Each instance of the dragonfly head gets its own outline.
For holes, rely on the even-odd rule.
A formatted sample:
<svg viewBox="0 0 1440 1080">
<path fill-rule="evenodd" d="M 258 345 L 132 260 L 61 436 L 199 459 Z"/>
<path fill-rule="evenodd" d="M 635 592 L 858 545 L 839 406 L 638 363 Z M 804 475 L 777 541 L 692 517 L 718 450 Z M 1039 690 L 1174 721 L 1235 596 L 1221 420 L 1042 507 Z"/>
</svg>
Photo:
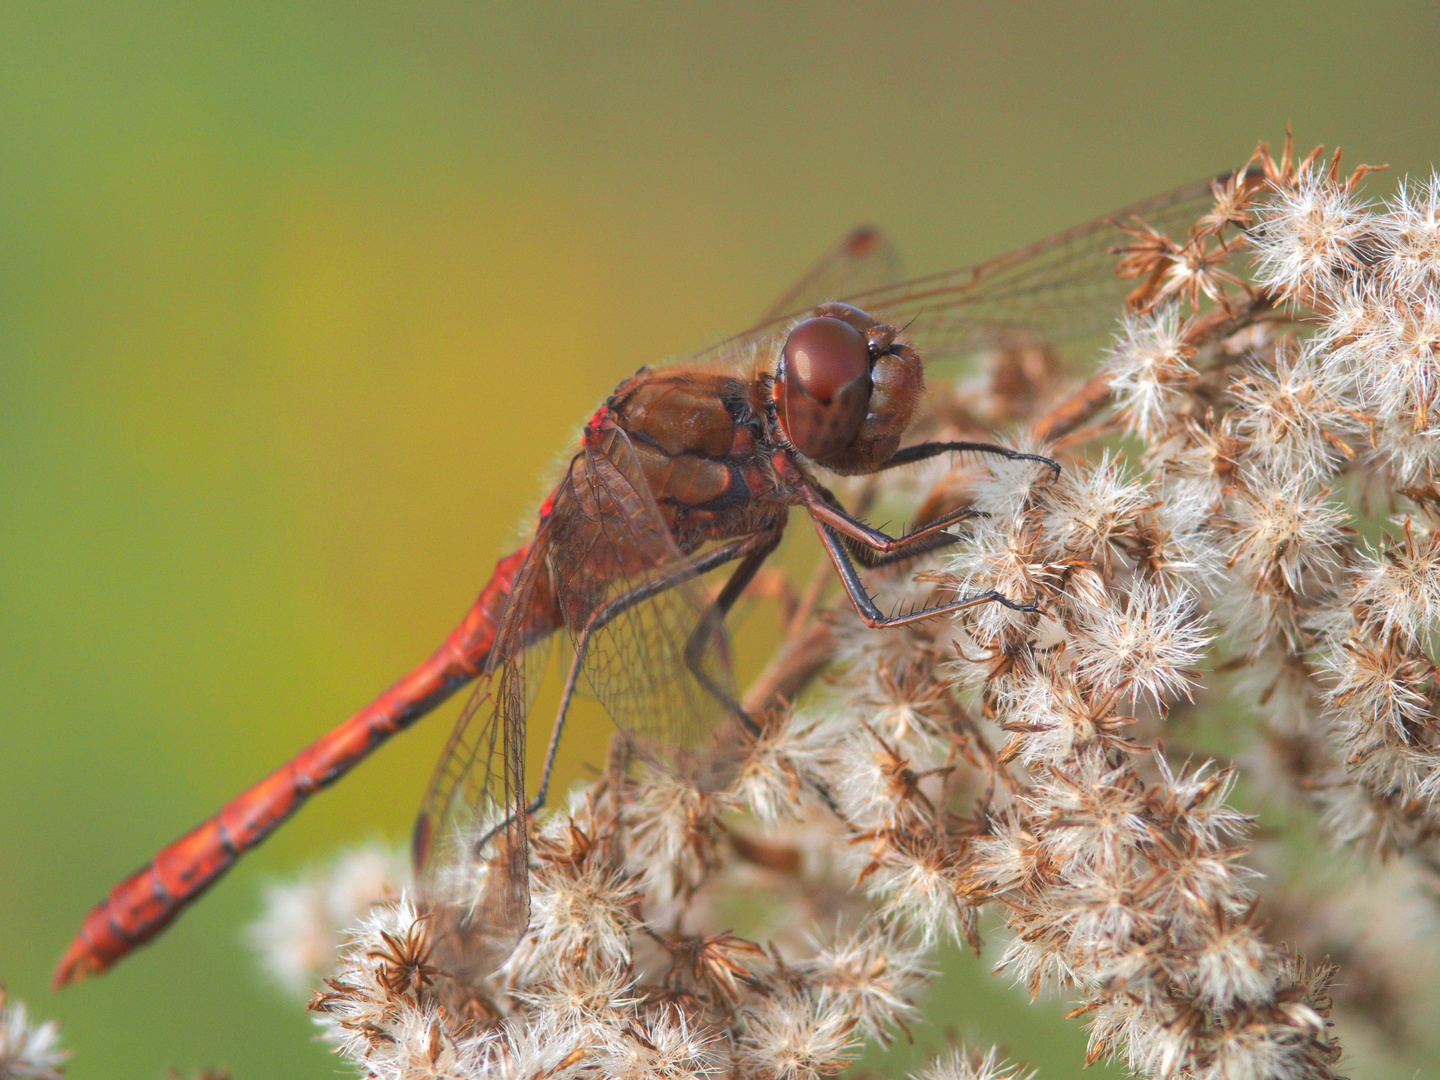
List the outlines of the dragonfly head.
<svg viewBox="0 0 1440 1080">
<path fill-rule="evenodd" d="M 797 451 L 834 472 L 852 474 L 872 471 L 894 454 L 924 389 L 921 359 L 911 347 L 896 340 L 896 329 L 859 309 L 842 303 L 827 303 L 790 331 L 777 364 L 772 391 L 781 433 Z"/>
</svg>

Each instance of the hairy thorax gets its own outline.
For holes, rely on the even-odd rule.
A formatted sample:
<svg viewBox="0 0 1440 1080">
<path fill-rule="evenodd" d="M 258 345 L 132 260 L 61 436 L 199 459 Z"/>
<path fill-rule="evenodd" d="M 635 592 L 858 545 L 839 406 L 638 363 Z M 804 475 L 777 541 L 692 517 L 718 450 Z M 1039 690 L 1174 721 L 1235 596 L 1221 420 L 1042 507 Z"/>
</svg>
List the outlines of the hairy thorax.
<svg viewBox="0 0 1440 1080">
<path fill-rule="evenodd" d="M 643 369 L 619 386 L 610 400 L 611 414 L 628 433 L 658 507 L 683 551 L 696 550 L 703 542 L 748 534 L 780 524 L 786 509 L 774 501 L 779 486 L 769 459 L 771 451 L 749 384 L 732 376 L 706 372 L 656 372 Z"/>
</svg>

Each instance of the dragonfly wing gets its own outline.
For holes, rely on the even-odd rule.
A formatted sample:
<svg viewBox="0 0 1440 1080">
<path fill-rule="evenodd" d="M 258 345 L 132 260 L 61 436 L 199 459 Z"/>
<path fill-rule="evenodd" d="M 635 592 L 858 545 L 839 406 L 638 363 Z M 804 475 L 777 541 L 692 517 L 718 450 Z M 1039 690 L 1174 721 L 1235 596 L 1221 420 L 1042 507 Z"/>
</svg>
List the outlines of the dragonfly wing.
<svg viewBox="0 0 1440 1080">
<path fill-rule="evenodd" d="M 420 894 L 431 914 L 437 963 L 450 974 L 474 981 L 492 972 L 514 949 L 528 924 L 529 898 L 524 761 L 525 721 L 533 690 L 527 662 L 544 649 L 536 643 L 547 623 L 542 614 L 550 598 L 545 573 L 546 530 L 542 527 L 516 575 L 484 673 L 462 711 L 433 778 L 415 828 L 413 849 Z"/>
<path fill-rule="evenodd" d="M 1116 247 L 1134 239 L 1121 228 L 1140 220 L 1182 242 L 1185 229 L 1213 204 L 1215 184 L 1228 178 L 1224 176 L 1191 184 L 1145 200 L 978 264 L 914 279 L 820 297 L 850 303 L 902 327 L 928 364 L 960 357 L 997 344 L 1079 341 L 1109 330 L 1121 303 L 1134 285 L 1118 278 Z M 814 304 L 799 303 L 792 310 L 768 314 L 767 320 L 698 354 L 691 362 L 702 363 L 746 358 L 771 366 L 792 321 L 805 315 Z M 818 296 L 805 285 L 808 277 L 790 291 L 798 298 Z M 825 284 L 824 273 L 815 276 L 815 283 Z"/>
<path fill-rule="evenodd" d="M 895 280 L 899 267 L 898 253 L 887 237 L 875 226 L 863 225 L 852 230 L 836 245 L 800 276 L 761 316 L 756 325 L 765 326 L 836 298 L 880 287 Z"/>
<path fill-rule="evenodd" d="M 1136 283 L 1123 281 L 1116 273 L 1119 246 L 1135 241 L 1123 228 L 1141 221 L 1183 244 L 1188 228 L 1214 201 L 1213 181 L 1203 181 L 1143 201 L 972 267 L 869 290 L 843 299 L 902 327 L 928 363 L 953 358 L 996 343 L 1054 343 L 1082 339 L 1110 329 L 1125 298 Z"/>
<path fill-rule="evenodd" d="M 556 595 L 575 644 L 584 648 L 580 669 L 587 684 L 625 734 L 637 756 L 688 781 L 712 789 L 730 782 L 744 749 L 743 723 L 728 704 L 736 700 L 724 629 L 701 571 L 707 551 L 682 552 L 626 433 L 611 424 L 587 430 L 585 453 L 574 461 L 565 489 L 577 512 L 551 515 L 554 526 L 549 549 Z"/>
<path fill-rule="evenodd" d="M 771 304 L 752 327 L 684 360 L 686 367 L 707 366 L 747 369 L 756 362 L 767 368 L 773 365 L 774 357 L 791 325 L 817 305 L 844 295 L 879 287 L 895 280 L 899 262 L 894 247 L 879 230 L 871 226 L 861 226 L 852 230 L 834 247 L 809 268 Z"/>
</svg>

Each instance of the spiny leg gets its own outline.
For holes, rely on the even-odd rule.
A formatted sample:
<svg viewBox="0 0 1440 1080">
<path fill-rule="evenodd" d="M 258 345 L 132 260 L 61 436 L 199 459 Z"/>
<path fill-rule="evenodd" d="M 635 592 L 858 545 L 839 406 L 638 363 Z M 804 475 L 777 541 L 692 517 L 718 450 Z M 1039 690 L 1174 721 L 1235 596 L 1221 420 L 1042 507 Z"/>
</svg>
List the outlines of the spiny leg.
<svg viewBox="0 0 1440 1080">
<path fill-rule="evenodd" d="M 955 543 L 961 538 L 945 531 L 951 526 L 984 513 L 971 507 L 963 507 L 895 538 L 849 515 L 828 492 L 813 486 L 805 489 L 805 506 L 855 608 L 868 627 L 897 626 L 984 602 L 996 602 L 1017 611 L 1037 611 L 1037 601 L 1017 602 L 993 590 L 900 615 L 884 616 L 866 591 L 855 567 L 856 559 L 868 568 L 878 568 Z M 1034 461 L 1049 466 L 1058 478 L 1061 466 L 1051 459 L 993 444 L 970 442 L 932 442 L 901 449 L 882 468 L 922 461 L 946 452 L 977 452 L 994 454 L 1010 460 Z"/>
<path fill-rule="evenodd" d="M 777 529 L 773 534 L 762 534 L 753 550 L 746 554 L 688 641 L 685 653 L 687 665 L 696 679 L 743 723 L 752 736 L 760 736 L 761 729 L 740 703 L 733 699 L 704 672 L 700 662 L 705 637 L 719 631 L 726 615 L 764 562 L 779 544 L 783 532 Z M 817 777 L 807 776 L 807 781 L 820 799 L 842 822 L 846 820 L 832 793 Z"/>
<path fill-rule="evenodd" d="M 994 602 L 1016 611 L 1031 612 L 1038 610 L 1037 600 L 1020 603 L 992 590 L 899 615 L 885 616 L 876 606 L 861 582 L 856 568 L 839 533 L 817 517 L 815 523 L 821 539 L 861 620 L 871 628 L 895 627 L 938 615 L 960 610 L 979 603 Z"/>
<path fill-rule="evenodd" d="M 883 566 L 901 559 L 914 557 L 962 539 L 944 530 L 984 513 L 971 507 L 961 508 L 897 537 L 893 537 L 853 517 L 837 505 L 821 500 L 818 493 L 805 507 L 817 523 L 830 527 L 842 538 L 853 543 L 848 545 L 860 561 L 869 568 Z"/>
<path fill-rule="evenodd" d="M 962 507 L 898 537 L 892 537 L 850 515 L 824 489 L 811 489 L 807 508 L 818 523 L 822 521 L 837 532 L 851 557 L 869 569 L 879 568 L 932 551 L 962 539 L 945 531 L 950 527 L 984 513 L 972 507 Z M 1060 475 L 1060 465 L 1048 457 L 1020 452 L 997 444 L 956 441 L 923 443 L 901 449 L 881 466 L 881 470 L 925 460 L 950 452 L 988 453 L 1011 460 L 1031 461 L 1051 467 L 1055 479 Z"/>
<path fill-rule="evenodd" d="M 900 449 L 875 471 L 880 471 L 933 458 L 947 452 L 974 453 L 989 454 L 1017 461 L 1030 461 L 1045 465 L 1053 470 L 1053 478 L 1058 480 L 1061 470 L 1059 463 L 1042 455 L 1025 453 L 997 444 L 963 441 L 921 443 Z"/>
<path fill-rule="evenodd" d="M 534 814 L 545 805 L 548 787 L 569 707 L 578 685 L 590 639 L 606 625 L 634 607 L 684 582 L 746 555 L 755 538 L 751 537 L 718 547 L 672 569 L 660 576 L 610 600 L 593 613 L 577 637 L 574 657 L 567 676 L 549 741 L 540 784 L 535 798 L 526 808 L 526 814 Z"/>
<path fill-rule="evenodd" d="M 961 538 L 946 533 L 947 528 L 984 513 L 971 507 L 963 507 L 897 537 L 892 537 L 850 515 L 829 492 L 817 486 L 804 488 L 805 506 L 818 523 L 824 522 L 850 543 L 846 544 L 852 555 L 868 568 L 876 568 L 948 545 Z M 901 449 L 881 466 L 880 470 L 930 459 L 946 452 L 972 452 L 993 454 L 1011 460 L 1033 461 L 1050 467 L 1057 479 L 1061 470 L 1058 463 L 1046 457 L 1020 452 L 997 444 L 957 441 L 924 443 Z"/>
<path fill-rule="evenodd" d="M 772 532 L 758 534 L 746 540 L 742 560 L 701 618 L 687 640 L 684 656 L 687 667 L 699 684 L 740 721 L 752 735 L 760 735 L 760 729 L 740 704 L 703 669 L 703 653 L 707 640 L 722 632 L 725 617 L 768 557 L 779 544 L 783 532 L 778 529 Z"/>
</svg>

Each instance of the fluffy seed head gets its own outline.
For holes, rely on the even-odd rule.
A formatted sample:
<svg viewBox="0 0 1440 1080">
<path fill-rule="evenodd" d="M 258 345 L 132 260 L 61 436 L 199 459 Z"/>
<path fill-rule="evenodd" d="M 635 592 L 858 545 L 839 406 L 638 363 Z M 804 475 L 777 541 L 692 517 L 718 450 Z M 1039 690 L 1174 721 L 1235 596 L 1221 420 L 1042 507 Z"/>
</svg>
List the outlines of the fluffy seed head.
<svg viewBox="0 0 1440 1080">
<path fill-rule="evenodd" d="M 1176 405 L 1184 399 L 1180 388 L 1198 375 L 1190 363 L 1196 352 L 1186 341 L 1186 325 L 1180 314 L 1180 305 L 1171 302 L 1139 315 L 1126 315 L 1105 363 L 1111 390 L 1120 407 L 1127 429 L 1146 439 L 1163 433 L 1172 422 Z"/>
</svg>

